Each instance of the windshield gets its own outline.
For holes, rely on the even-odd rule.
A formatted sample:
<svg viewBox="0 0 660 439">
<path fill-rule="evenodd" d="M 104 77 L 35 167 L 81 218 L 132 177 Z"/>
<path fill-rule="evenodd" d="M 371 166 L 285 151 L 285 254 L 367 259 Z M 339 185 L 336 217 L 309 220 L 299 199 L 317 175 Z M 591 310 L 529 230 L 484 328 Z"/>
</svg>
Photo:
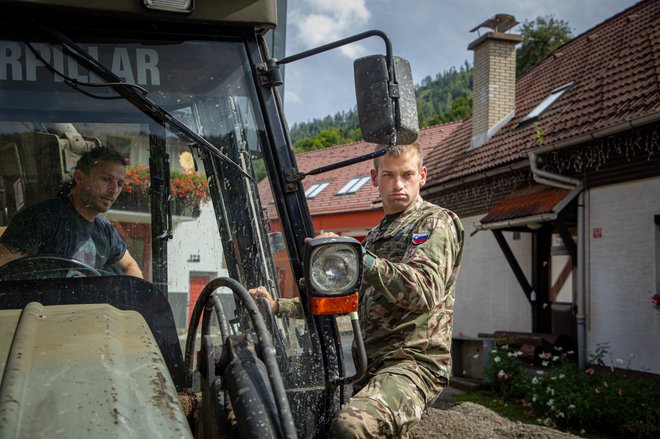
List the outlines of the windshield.
<svg viewBox="0 0 660 439">
<path fill-rule="evenodd" d="M 140 44 L 120 41 L 76 42 L 88 53 L 124 81 L 148 92 L 148 98 L 215 146 L 252 178 L 246 176 L 198 145 L 191 138 L 170 129 L 119 96 L 95 74 L 82 67 L 56 43 L 0 40 L 0 234 L 11 235 L 12 221 L 28 216 L 21 213 L 52 199 L 67 198 L 75 179 L 74 167 L 84 153 L 101 145 L 117 151 L 128 163 L 122 190 L 110 208 L 98 215 L 109 220 L 144 276 L 167 296 L 182 344 L 195 302 L 205 286 L 216 277 L 229 276 L 247 288 L 264 285 L 276 296 L 292 297 L 297 295 L 284 239 L 271 223 L 273 197 L 263 161 L 264 129 L 243 41 L 155 41 Z M 273 339 L 290 399 L 315 397 L 321 394 L 325 383 L 319 360 L 313 357 L 309 333 L 304 320 L 276 319 Z M 44 275 L 60 277 L 93 275 L 82 268 L 65 263 L 42 265 L 41 261 L 9 272 L 26 280 Z M 228 290 L 219 289 L 219 295 L 232 333 L 244 330 L 250 325 L 241 305 Z M 53 228 L 53 241 L 77 235 L 73 223 L 51 209 L 46 211 Z M 93 267 L 102 276 L 122 275 L 122 265 L 111 250 L 104 262 Z M 22 230 L 36 230 L 36 222 Z M 59 256 L 76 259 L 74 253 Z M 51 250 L 37 253 L 49 257 Z M 314 400 L 302 403 L 315 406 Z M 293 391 L 305 387 L 305 393 Z M 315 424 L 313 416 L 307 422 Z"/>
</svg>

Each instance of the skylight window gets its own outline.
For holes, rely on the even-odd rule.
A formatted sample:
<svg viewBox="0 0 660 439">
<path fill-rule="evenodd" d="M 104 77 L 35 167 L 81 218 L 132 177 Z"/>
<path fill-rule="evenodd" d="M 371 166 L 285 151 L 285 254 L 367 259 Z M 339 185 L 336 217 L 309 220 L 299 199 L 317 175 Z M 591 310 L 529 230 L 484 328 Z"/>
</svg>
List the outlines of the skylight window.
<svg viewBox="0 0 660 439">
<path fill-rule="evenodd" d="M 329 185 L 329 182 L 321 182 L 323 183 L 318 183 L 314 184 L 307 189 L 305 193 L 306 198 L 308 199 L 312 199 L 315 197 Z"/>
<path fill-rule="evenodd" d="M 521 122 L 526 122 L 535 120 L 552 105 L 565 93 L 573 86 L 573 82 L 566 84 L 559 87 L 554 90 L 529 113 Z"/>
<path fill-rule="evenodd" d="M 371 179 L 368 175 L 367 177 L 357 177 L 352 179 L 335 194 L 337 195 L 352 194 L 356 192 Z"/>
</svg>

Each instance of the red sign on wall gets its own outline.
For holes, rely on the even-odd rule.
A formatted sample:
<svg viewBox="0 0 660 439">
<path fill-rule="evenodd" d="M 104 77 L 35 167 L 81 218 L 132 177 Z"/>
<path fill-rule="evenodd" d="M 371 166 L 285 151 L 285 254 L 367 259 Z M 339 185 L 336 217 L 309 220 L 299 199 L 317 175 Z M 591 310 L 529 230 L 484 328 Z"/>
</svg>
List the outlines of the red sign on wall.
<svg viewBox="0 0 660 439">
<path fill-rule="evenodd" d="M 602 238 L 602 228 L 594 228 L 593 231 L 593 238 L 595 239 Z"/>
</svg>

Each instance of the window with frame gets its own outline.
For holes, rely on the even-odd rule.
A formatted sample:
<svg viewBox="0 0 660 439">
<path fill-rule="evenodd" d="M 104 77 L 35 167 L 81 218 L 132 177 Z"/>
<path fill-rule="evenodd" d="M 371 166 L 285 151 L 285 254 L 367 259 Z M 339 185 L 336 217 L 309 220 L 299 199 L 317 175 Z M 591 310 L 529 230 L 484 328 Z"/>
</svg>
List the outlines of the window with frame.
<svg viewBox="0 0 660 439">
<path fill-rule="evenodd" d="M 314 184 L 308 188 L 305 192 L 305 195 L 307 199 L 312 199 L 314 198 L 324 190 L 330 183 L 331 182 L 321 182 L 323 183 L 318 183 Z"/>
<path fill-rule="evenodd" d="M 352 179 L 337 192 L 336 195 L 342 195 L 351 194 L 355 193 L 367 183 L 371 178 L 368 176 L 363 176 L 361 177 L 357 177 Z"/>
<path fill-rule="evenodd" d="M 529 113 L 522 119 L 521 123 L 531 122 L 536 120 L 548 109 L 561 97 L 573 86 L 573 82 L 570 82 L 559 87 L 554 90 L 544 99 Z"/>
</svg>

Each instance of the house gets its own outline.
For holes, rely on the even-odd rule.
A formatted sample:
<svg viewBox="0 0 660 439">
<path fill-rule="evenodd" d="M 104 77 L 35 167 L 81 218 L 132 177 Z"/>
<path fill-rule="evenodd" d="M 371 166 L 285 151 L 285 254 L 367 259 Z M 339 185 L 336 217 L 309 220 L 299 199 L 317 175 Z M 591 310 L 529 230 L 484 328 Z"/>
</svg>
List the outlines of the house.
<svg viewBox="0 0 660 439">
<path fill-rule="evenodd" d="M 560 335 L 575 343 L 580 366 L 599 347 L 607 350 L 606 363 L 660 374 L 660 310 L 650 298 L 660 287 L 660 1 L 646 0 L 634 5 L 561 46 L 527 73 L 515 79 L 515 47 L 521 38 L 508 31 L 516 24 L 513 17 L 501 14 L 474 28 L 482 33 L 468 48 L 474 52 L 473 116 L 458 125 L 448 137 L 430 146 L 428 183 L 421 193 L 426 199 L 457 212 L 465 225 L 467 237 L 462 270 L 456 288 L 454 333 L 469 337 L 501 331 Z"/>
</svg>

